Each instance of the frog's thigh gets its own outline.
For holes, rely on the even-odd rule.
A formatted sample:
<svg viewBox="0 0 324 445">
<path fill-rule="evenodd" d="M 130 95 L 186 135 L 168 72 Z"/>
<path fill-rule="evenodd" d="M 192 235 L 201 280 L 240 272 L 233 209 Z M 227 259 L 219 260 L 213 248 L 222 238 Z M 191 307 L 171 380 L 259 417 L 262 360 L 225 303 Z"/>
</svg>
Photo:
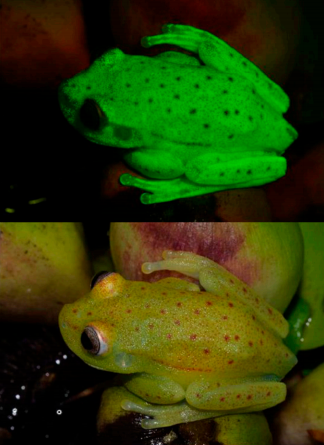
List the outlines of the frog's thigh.
<svg viewBox="0 0 324 445">
<path fill-rule="evenodd" d="M 125 162 L 144 175 L 151 178 L 162 179 L 168 179 L 175 178 L 182 175 L 184 172 L 184 166 L 182 161 L 168 153 L 159 150 L 145 149 L 138 149 L 125 154 L 124 157 Z"/>
<path fill-rule="evenodd" d="M 188 388 L 186 394 L 186 399 L 189 404 L 199 409 L 214 410 L 232 410 L 236 412 L 249 412 L 262 410 L 275 405 L 285 400 L 286 394 L 286 385 L 280 382 L 247 382 L 235 385 L 224 386 L 218 387 L 218 383 L 208 384 L 205 382 L 193 382 Z"/>
<path fill-rule="evenodd" d="M 289 326 L 287 322 L 279 311 L 272 307 L 266 300 L 262 298 L 251 288 L 234 275 L 215 262 L 212 267 L 204 267 L 199 273 L 199 281 L 202 287 L 208 292 L 225 297 L 229 293 L 230 295 L 235 294 L 235 298 L 236 298 L 245 303 L 257 311 L 258 315 L 267 327 L 273 330 L 283 338 L 288 334 Z"/>
<path fill-rule="evenodd" d="M 201 290 L 200 289 L 199 286 L 194 283 L 189 282 L 180 278 L 171 277 L 167 277 L 151 284 L 153 286 L 158 288 L 159 289 L 161 285 L 164 287 L 168 287 L 168 288 L 180 290 L 197 292 Z M 147 264 L 149 263 L 145 263 L 143 264 Z"/>
<path fill-rule="evenodd" d="M 245 78 L 251 82 L 251 93 L 255 89 L 257 93 L 274 107 L 279 113 L 285 113 L 289 107 L 289 98 L 279 85 L 274 82 L 267 76 L 253 63 L 225 42 L 214 35 L 210 34 L 203 41 L 199 47 L 199 56 L 205 64 L 218 70 L 229 74 L 233 82 L 236 82 L 235 75 L 237 74 L 241 77 Z"/>
<path fill-rule="evenodd" d="M 124 385 L 128 390 L 149 402 L 160 404 L 174 404 L 184 399 L 185 393 L 181 385 L 166 377 L 153 375 L 145 373 L 137 373 L 128 378 Z"/>
<path fill-rule="evenodd" d="M 251 187 L 252 186 L 261 185 L 275 180 L 285 175 L 287 166 L 286 159 L 282 157 L 274 156 L 250 157 L 236 160 L 232 160 L 228 162 L 216 162 L 217 156 L 211 154 L 207 154 L 194 159 L 186 166 L 186 175 L 191 181 L 208 185 L 214 184 L 226 188 Z"/>
</svg>

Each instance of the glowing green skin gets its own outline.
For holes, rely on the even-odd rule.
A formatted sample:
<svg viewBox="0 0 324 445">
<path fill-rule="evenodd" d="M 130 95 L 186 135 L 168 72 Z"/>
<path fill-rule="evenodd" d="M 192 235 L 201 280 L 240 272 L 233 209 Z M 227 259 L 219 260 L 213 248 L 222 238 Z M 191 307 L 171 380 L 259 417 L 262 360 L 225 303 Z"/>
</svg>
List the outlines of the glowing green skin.
<svg viewBox="0 0 324 445">
<path fill-rule="evenodd" d="M 155 418 L 141 422 L 144 428 L 160 427 L 228 414 L 259 411 L 270 407 L 285 400 L 286 386 L 279 381 L 296 364 L 296 358 L 281 340 L 288 334 L 288 324 L 280 312 L 273 308 L 244 283 L 219 265 L 208 259 L 191 253 L 165 251 L 163 256 L 166 260 L 155 263 L 144 263 L 142 271 L 148 273 L 158 270 L 174 270 L 198 279 L 206 292 L 201 292 L 197 285 L 177 278 L 168 278 L 152 283 L 127 281 L 115 273 L 100 281 L 87 296 L 69 305 L 65 305 L 60 313 L 59 324 L 63 338 L 72 351 L 90 365 L 103 370 L 130 375 L 124 382 L 127 389 L 137 396 L 137 400 L 126 400 L 121 403 L 124 409 L 149 415 Z M 86 326 L 91 326 L 100 332 L 107 349 L 103 354 L 96 356 L 84 349 L 80 341 L 81 335 Z"/>
<path fill-rule="evenodd" d="M 139 187 L 151 193 L 142 194 L 141 201 L 146 204 L 166 201 L 228 189 L 262 185 L 282 177 L 286 171 L 286 159 L 280 156 L 298 136 L 297 131 L 281 116 L 289 108 L 289 99 L 284 91 L 251 62 L 223 41 L 210 33 L 189 26 L 168 24 L 162 27 L 163 35 L 142 38 L 142 45 L 146 47 L 165 43 L 175 45 L 198 54 L 202 63 L 194 57 L 173 51 L 162 53 L 155 57 L 125 55 L 120 49 L 112 49 L 99 58 L 87 69 L 61 84 L 59 95 L 61 108 L 68 121 L 90 140 L 97 143 L 129 149 L 124 157 L 126 163 L 145 176 L 155 180 L 140 179 L 127 174 L 121 176 L 120 180 L 123 185 Z M 93 100 L 100 109 L 101 121 L 99 129 L 90 129 L 81 122 L 78 112 L 86 99 Z"/>
</svg>

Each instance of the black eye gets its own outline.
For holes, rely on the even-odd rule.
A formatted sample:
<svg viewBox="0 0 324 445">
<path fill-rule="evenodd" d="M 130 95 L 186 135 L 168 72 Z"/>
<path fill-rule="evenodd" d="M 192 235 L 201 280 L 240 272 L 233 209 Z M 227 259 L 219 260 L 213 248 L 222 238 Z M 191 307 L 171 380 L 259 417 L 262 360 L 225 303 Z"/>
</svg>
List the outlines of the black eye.
<svg viewBox="0 0 324 445">
<path fill-rule="evenodd" d="M 103 112 L 94 100 L 90 99 L 86 99 L 84 103 L 80 109 L 80 119 L 83 124 L 91 130 L 96 131 L 100 129 L 101 123 L 105 120 L 105 116 Z"/>
<path fill-rule="evenodd" d="M 93 277 L 91 281 L 90 288 L 91 289 L 101 281 L 108 276 L 114 273 L 115 272 L 101 271 L 100 271 Z"/>
<path fill-rule="evenodd" d="M 87 326 L 82 333 L 81 338 L 81 343 L 84 349 L 94 355 L 100 355 L 107 351 L 107 344 L 103 339 L 101 334 L 95 327 L 91 326 Z"/>
</svg>

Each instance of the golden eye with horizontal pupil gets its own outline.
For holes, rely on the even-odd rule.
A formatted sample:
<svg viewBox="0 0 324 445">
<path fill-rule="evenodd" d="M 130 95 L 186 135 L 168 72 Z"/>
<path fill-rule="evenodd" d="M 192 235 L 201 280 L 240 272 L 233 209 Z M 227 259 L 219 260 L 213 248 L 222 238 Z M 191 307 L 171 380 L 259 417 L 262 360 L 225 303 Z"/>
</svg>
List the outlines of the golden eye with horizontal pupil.
<svg viewBox="0 0 324 445">
<path fill-rule="evenodd" d="M 101 333 L 95 327 L 91 326 L 87 326 L 83 331 L 81 335 L 81 343 L 84 349 L 90 353 L 94 355 L 101 355 L 107 351 L 108 347 L 107 343 L 103 339 Z"/>
<path fill-rule="evenodd" d="M 91 281 L 90 288 L 91 289 L 101 281 L 107 277 L 112 274 L 114 274 L 114 272 L 102 271 L 101 271 L 94 275 L 94 276 Z"/>
</svg>

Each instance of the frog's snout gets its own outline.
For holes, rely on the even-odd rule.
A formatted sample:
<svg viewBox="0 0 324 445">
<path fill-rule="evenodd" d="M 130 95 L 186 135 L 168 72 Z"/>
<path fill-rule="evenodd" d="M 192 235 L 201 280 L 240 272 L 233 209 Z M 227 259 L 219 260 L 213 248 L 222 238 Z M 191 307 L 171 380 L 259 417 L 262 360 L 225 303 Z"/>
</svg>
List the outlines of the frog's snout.
<svg viewBox="0 0 324 445">
<path fill-rule="evenodd" d="M 107 119 L 104 113 L 96 102 L 92 99 L 86 99 L 80 109 L 80 119 L 83 125 L 90 130 L 94 131 L 98 131 L 101 127 L 103 123 L 107 124 Z"/>
</svg>

